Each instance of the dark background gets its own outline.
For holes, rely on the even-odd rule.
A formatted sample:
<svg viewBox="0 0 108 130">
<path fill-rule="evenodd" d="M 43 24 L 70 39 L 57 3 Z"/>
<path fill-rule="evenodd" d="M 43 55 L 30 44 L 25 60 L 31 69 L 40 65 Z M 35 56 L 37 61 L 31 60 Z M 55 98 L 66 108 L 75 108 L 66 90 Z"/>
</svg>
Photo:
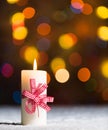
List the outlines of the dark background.
<svg viewBox="0 0 108 130">
<path fill-rule="evenodd" d="M 107 41 L 100 41 L 97 35 L 97 31 L 98 27 L 103 26 L 108 26 L 108 19 L 102 19 L 97 16 L 95 12 L 96 8 L 101 5 L 108 6 L 107 0 L 84 0 L 85 3 L 89 3 L 93 8 L 93 12 L 89 15 L 85 15 L 81 13 L 76 13 L 70 9 L 71 1 L 69 0 L 28 0 L 25 5 L 21 6 L 17 4 L 10 4 L 5 0 L 0 0 L 0 104 L 20 104 L 21 100 L 21 79 L 20 81 L 21 75 L 21 70 L 26 69 L 32 69 L 32 65 L 27 62 L 26 60 L 21 57 L 19 53 L 21 48 L 26 45 L 32 45 L 37 48 L 40 53 L 41 51 L 37 46 L 36 42 L 43 37 L 49 39 L 50 43 L 50 48 L 44 52 L 48 55 L 48 59 L 46 63 L 38 66 L 38 69 L 46 70 L 50 75 L 51 80 L 48 86 L 49 86 L 48 91 L 48 95 L 54 96 L 55 100 L 54 104 L 66 104 L 64 105 L 71 104 L 108 104 L 108 79 L 103 76 L 100 69 L 100 65 L 104 59 L 107 59 L 108 55 L 108 50 Z M 28 34 L 23 44 L 19 45 L 13 44 L 12 31 L 12 26 L 10 22 L 10 19 L 15 12 L 20 12 L 26 7 L 30 6 L 36 9 L 36 13 L 32 19 L 25 20 L 25 24 L 28 29 Z M 64 59 L 66 66 L 67 70 L 69 71 L 70 77 L 68 81 L 64 83 L 61 83 L 56 80 L 54 74 L 51 69 L 50 64 L 55 57 L 60 57 Z M 59 36 L 68 32 L 73 33 L 77 36 L 78 40 L 77 44 L 73 47 L 67 50 L 61 48 L 59 44 L 58 45 L 58 40 Z M 39 22 L 39 19 L 41 19 L 41 22 L 45 22 L 51 25 L 51 33 L 45 36 L 41 36 L 36 32 L 36 28 Z M 77 74 L 78 70 L 82 67 L 86 67 L 90 69 L 91 75 L 90 79 L 86 82 L 82 82 L 78 79 Z M 81 65 L 76 66 L 72 66 L 69 62 L 69 57 L 72 52 L 77 52 L 81 55 L 82 61 Z M 13 72 L 9 77 L 4 76 L 2 72 L 4 64 L 8 64 L 12 66 Z M 65 14 L 59 14 L 57 18 L 53 16 L 56 11 L 60 11 Z M 87 30 L 83 32 L 83 26 L 87 26 Z M 5 73 L 9 73 L 10 69 L 8 67 L 5 71 Z M 105 92 L 107 98 L 103 98 L 103 92 Z M 65 19 L 63 15 L 67 15 Z M 80 27 L 79 24 L 83 24 Z"/>
</svg>

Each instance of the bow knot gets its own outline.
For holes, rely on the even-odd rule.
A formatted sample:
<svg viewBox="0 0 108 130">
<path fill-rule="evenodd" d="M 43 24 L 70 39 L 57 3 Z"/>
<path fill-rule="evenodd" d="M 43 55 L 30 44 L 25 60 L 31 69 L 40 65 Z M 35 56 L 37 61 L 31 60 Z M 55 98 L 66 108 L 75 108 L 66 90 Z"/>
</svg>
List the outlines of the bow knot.
<svg viewBox="0 0 108 130">
<path fill-rule="evenodd" d="M 31 92 L 30 92 L 26 90 L 25 89 L 22 93 L 23 96 L 27 98 L 25 105 L 25 109 L 27 113 L 31 114 L 35 112 L 36 108 L 36 106 L 38 110 L 38 106 L 39 106 L 46 110 L 47 111 L 49 111 L 51 108 L 45 103 L 49 102 L 53 102 L 54 98 L 52 97 L 47 97 L 47 95 L 46 94 L 42 94 L 48 86 L 45 84 L 38 84 L 38 86 L 36 86 L 35 81 L 35 79 L 30 79 L 30 84 Z M 39 111 L 38 114 L 39 116 Z"/>
</svg>

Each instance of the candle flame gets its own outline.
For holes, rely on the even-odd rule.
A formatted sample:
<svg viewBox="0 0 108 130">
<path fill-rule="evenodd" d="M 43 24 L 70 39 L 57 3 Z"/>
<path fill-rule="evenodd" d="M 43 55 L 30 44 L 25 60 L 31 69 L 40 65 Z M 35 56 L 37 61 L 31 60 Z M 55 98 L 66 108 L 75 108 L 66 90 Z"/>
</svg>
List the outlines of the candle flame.
<svg viewBox="0 0 108 130">
<path fill-rule="evenodd" d="M 33 70 L 37 70 L 37 64 L 36 59 L 34 59 Z"/>
</svg>

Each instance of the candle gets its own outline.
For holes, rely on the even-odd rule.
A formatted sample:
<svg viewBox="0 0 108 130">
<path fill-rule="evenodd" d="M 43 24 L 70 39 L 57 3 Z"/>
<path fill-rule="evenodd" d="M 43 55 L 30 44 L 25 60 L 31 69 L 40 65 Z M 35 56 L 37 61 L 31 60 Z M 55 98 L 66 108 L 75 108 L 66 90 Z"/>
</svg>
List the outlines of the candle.
<svg viewBox="0 0 108 130">
<path fill-rule="evenodd" d="M 35 59 L 34 62 L 33 70 L 22 70 L 21 73 L 21 88 L 22 96 L 21 111 L 21 121 L 23 125 L 30 125 L 30 124 L 39 126 L 40 125 L 46 125 L 47 121 L 47 111 L 51 110 L 50 109 L 50 107 L 45 103 L 48 102 L 53 102 L 53 97 L 48 97 L 46 96 L 47 92 L 47 84 L 46 86 L 47 80 L 47 72 L 42 70 L 37 70 L 37 66 L 36 61 Z"/>
</svg>

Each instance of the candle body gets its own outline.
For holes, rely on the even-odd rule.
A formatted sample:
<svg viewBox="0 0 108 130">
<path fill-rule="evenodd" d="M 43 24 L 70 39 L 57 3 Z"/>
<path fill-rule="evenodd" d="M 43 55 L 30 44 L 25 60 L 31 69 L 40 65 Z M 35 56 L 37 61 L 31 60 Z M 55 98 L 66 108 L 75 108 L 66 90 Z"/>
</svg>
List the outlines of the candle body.
<svg viewBox="0 0 108 130">
<path fill-rule="evenodd" d="M 46 123 L 47 119 L 47 113 L 44 109 L 39 106 L 38 107 L 39 111 L 39 115 L 38 117 L 38 112 L 36 108 L 36 111 L 34 113 L 30 114 L 25 111 L 25 105 L 27 98 L 22 98 L 21 105 L 21 121 L 23 125 L 30 125 L 30 124 L 39 126 L 39 125 L 43 126 L 41 125 L 46 125 L 47 121 Z M 46 71 L 36 70 L 22 70 L 21 73 L 21 91 L 24 92 L 22 91 L 26 90 L 31 92 L 30 87 L 30 79 L 35 79 L 36 85 L 36 86 L 40 83 L 44 84 L 45 82 L 45 85 L 47 81 L 45 80 L 47 80 L 46 77 Z M 47 90 L 46 90 L 41 94 L 47 94 Z"/>
</svg>

